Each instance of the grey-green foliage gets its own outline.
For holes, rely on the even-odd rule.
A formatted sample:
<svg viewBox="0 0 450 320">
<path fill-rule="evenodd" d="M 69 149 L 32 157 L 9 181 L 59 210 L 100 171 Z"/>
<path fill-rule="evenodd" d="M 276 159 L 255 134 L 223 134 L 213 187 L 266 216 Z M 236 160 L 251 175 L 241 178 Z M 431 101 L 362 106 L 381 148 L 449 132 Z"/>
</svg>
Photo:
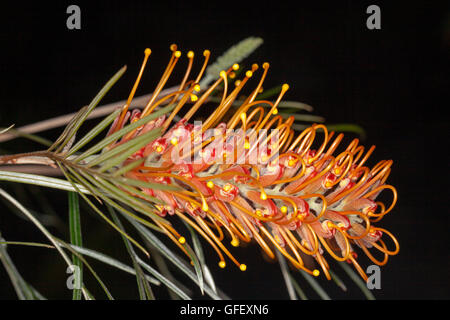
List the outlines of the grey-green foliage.
<svg viewBox="0 0 450 320">
<path fill-rule="evenodd" d="M 248 37 L 235 45 L 231 47 L 212 64 L 206 69 L 206 73 L 205 77 L 201 80 L 200 84 L 201 88 L 208 84 L 211 80 L 216 79 L 219 75 L 220 71 L 228 68 L 235 63 L 239 63 L 247 57 L 259 47 L 263 43 L 263 39 L 258 37 Z"/>
</svg>

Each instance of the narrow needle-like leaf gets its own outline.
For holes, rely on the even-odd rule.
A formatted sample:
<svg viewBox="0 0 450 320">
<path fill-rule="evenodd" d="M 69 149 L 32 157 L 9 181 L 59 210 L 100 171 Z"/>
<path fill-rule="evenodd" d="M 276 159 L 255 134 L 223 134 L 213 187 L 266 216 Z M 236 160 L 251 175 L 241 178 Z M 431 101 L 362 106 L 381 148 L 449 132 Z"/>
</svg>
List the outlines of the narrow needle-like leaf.
<svg viewBox="0 0 450 320">
<path fill-rule="evenodd" d="M 7 181 L 22 183 L 30 184 L 40 186 L 48 187 L 61 190 L 70 191 L 76 191 L 78 190 L 83 193 L 89 194 L 90 193 L 83 185 L 76 184 L 77 189 L 69 182 L 61 179 L 43 176 L 38 175 L 34 174 L 21 173 L 6 171 L 0 171 L 0 180 Z"/>
<path fill-rule="evenodd" d="M 103 120 L 97 125 L 88 133 L 85 135 L 66 153 L 66 157 L 71 155 L 77 151 L 88 143 L 101 132 L 105 128 L 117 117 L 121 110 L 116 110 Z"/>
<path fill-rule="evenodd" d="M 79 205 L 78 194 L 73 192 L 68 192 L 69 214 L 70 241 L 72 245 L 82 246 L 81 222 L 80 217 L 80 210 Z M 83 265 L 78 256 L 72 255 L 72 260 L 74 265 L 78 268 L 79 272 L 77 274 L 79 283 L 83 283 Z M 74 288 L 73 293 L 73 300 L 81 300 L 81 290 L 77 288 Z"/>
<path fill-rule="evenodd" d="M 145 275 L 140 266 L 137 260 L 138 257 L 132 246 L 127 238 L 122 235 L 121 236 L 124 243 L 127 251 L 131 259 L 136 273 L 136 277 L 139 293 L 141 300 L 145 300 L 149 299 L 154 300 L 155 298 L 150 286 L 149 282 L 145 279 Z M 107 207 L 110 214 L 116 224 L 120 228 L 125 232 L 125 230 L 120 220 L 114 211 L 112 207 L 108 205 Z"/>
<path fill-rule="evenodd" d="M 345 262 L 341 262 L 343 263 L 339 263 L 339 264 L 344 270 L 347 274 L 355 283 L 361 290 L 365 296 L 368 300 L 375 300 L 374 296 L 367 287 L 366 283 L 365 283 L 361 280 L 360 276 L 355 273 Z"/>
<path fill-rule="evenodd" d="M 329 296 L 316 280 L 310 275 L 307 273 L 301 270 L 299 271 L 307 281 L 320 297 L 324 300 L 331 300 L 331 298 Z"/>
<path fill-rule="evenodd" d="M 126 134 L 136 129 L 154 119 L 165 114 L 170 111 L 175 107 L 175 103 L 168 106 L 163 108 L 162 108 L 139 120 L 133 123 L 128 125 L 120 130 L 110 135 L 99 142 L 74 159 L 75 162 L 78 162 L 99 151 L 108 146 L 112 143 L 116 141 Z"/>
<path fill-rule="evenodd" d="M 193 281 L 198 285 L 200 285 L 197 277 L 194 272 L 190 269 L 184 261 L 183 261 L 175 254 L 155 236 L 152 232 L 141 225 L 136 221 L 126 216 L 125 216 L 141 235 L 148 241 L 156 248 L 170 261 Z M 210 287 L 205 285 L 204 290 L 210 297 L 214 299 L 221 300 L 222 298 L 215 293 Z"/>
<path fill-rule="evenodd" d="M 285 282 L 290 300 L 298 300 L 295 294 L 294 288 L 290 275 L 286 261 L 284 257 L 277 251 L 276 252 L 277 258 L 279 262 L 281 271 Z"/>
<path fill-rule="evenodd" d="M 65 137 L 63 142 L 61 143 L 55 151 L 58 152 L 70 141 L 84 121 L 85 121 L 88 116 L 114 84 L 116 83 L 126 70 L 126 66 L 124 66 L 110 79 L 98 93 L 86 109 L 77 120 L 69 130 L 66 137 Z"/>
</svg>

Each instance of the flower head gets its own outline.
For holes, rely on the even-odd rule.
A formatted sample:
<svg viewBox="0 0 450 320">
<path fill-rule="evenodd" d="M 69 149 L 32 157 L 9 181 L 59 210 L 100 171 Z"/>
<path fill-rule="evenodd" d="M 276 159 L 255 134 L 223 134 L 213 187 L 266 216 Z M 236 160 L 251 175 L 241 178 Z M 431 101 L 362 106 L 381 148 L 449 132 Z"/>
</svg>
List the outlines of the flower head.
<svg viewBox="0 0 450 320">
<path fill-rule="evenodd" d="M 129 133 L 110 149 L 155 128 L 161 128 L 162 136 L 143 148 L 125 161 L 123 165 L 144 157 L 146 162 L 127 172 L 128 177 L 145 181 L 178 186 L 179 190 L 155 190 L 142 188 L 144 192 L 161 200 L 164 204 L 154 205 L 158 215 L 176 215 L 195 229 L 217 251 L 220 267 L 226 267 L 225 255 L 244 272 L 247 267 L 236 259 L 223 242 L 228 234 L 233 246 L 254 240 L 271 258 L 275 258 L 274 250 L 281 252 L 295 267 L 315 276 L 320 274 L 319 267 L 330 280 L 329 267 L 326 256 L 353 264 L 364 279 L 366 275 L 356 260 L 355 248 L 359 247 L 375 264 L 385 265 L 390 255 L 398 254 L 399 244 L 390 232 L 374 225 L 394 208 L 397 198 L 396 188 L 385 183 L 391 171 L 392 160 L 382 160 L 372 168 L 364 166 L 376 147 L 365 149 L 356 138 L 340 153 L 336 152 L 344 136 L 328 131 L 324 124 L 314 124 L 298 134 L 292 128 L 294 117 L 283 118 L 278 112 L 278 105 L 290 86 L 284 84 L 275 102 L 256 99 L 269 69 L 269 63 L 262 64 L 262 74 L 255 88 L 236 109 L 235 105 L 239 94 L 250 78 L 255 76 L 259 66 L 254 64 L 232 88 L 228 82 L 235 77 L 239 66 L 235 64 L 219 73 L 216 81 L 208 88 L 201 88 L 199 84 L 210 56 L 208 49 L 203 52 L 204 61 L 198 74 L 191 78 L 194 55 L 193 51 L 187 52 L 188 67 L 178 89 L 164 96 L 159 96 L 182 54 L 172 45 L 172 55 L 165 71 L 152 96 L 142 111 L 128 110 L 151 51 L 147 49 L 142 67 L 128 99 L 110 130 L 110 134 L 118 130 L 127 122 L 134 122 L 152 113 L 164 104 L 173 104 L 173 111 L 167 116 L 162 116 Z M 201 123 L 191 121 L 196 114 L 219 89 L 221 98 L 213 112 Z M 184 244 L 186 240 L 168 223 L 157 222 L 170 238 L 185 252 Z M 394 199 L 389 207 L 375 199 L 385 189 L 392 191 Z M 307 255 L 317 260 L 317 269 L 309 269 L 303 261 Z M 381 251 L 383 258 L 379 261 L 368 249 Z M 395 244 L 391 251 L 385 243 L 386 236 Z M 187 110 L 180 119 L 179 113 L 183 108 Z"/>
</svg>

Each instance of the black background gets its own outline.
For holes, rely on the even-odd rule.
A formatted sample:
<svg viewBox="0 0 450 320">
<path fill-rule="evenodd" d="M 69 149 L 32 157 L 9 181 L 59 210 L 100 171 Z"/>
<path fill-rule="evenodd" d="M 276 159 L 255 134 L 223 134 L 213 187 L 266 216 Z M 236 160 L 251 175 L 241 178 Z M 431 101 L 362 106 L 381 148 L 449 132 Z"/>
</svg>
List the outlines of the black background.
<svg viewBox="0 0 450 320">
<path fill-rule="evenodd" d="M 108 79 L 123 65 L 128 65 L 128 71 L 105 98 L 104 103 L 125 99 L 137 73 L 146 47 L 153 49 L 149 65 L 137 95 L 151 92 L 169 58 L 169 45 L 176 42 L 183 53 L 193 49 L 198 55 L 205 49 L 212 50 L 212 61 L 232 45 L 249 36 L 261 36 L 265 42 L 245 63 L 271 62 L 266 88 L 286 82 L 291 86 L 285 98 L 307 103 L 315 107 L 314 113 L 326 117 L 328 123 L 357 123 L 367 130 L 365 145 L 378 145 L 372 160 L 393 159 L 394 165 L 388 182 L 397 188 L 399 195 L 397 207 L 379 223 L 394 233 L 400 241 L 401 251 L 382 270 L 382 289 L 373 293 L 380 299 L 449 299 L 448 180 L 448 99 L 443 98 L 448 89 L 450 34 L 450 9 L 439 1 L 334 1 L 312 4 L 308 1 L 262 1 L 246 5 L 242 2 L 148 2 L 126 1 L 27 3 L 16 1 L 2 7 L 0 15 L 0 126 L 19 126 L 77 110 L 89 102 Z M 249 266 L 244 274 L 231 266 L 223 271 L 216 266 L 216 259 L 211 253 L 210 264 L 218 286 L 233 299 L 288 299 L 287 293 L 277 264 L 264 261 L 255 245 L 236 250 L 236 255 Z M 71 293 L 64 287 L 65 269 L 58 255 L 43 249 L 11 247 L 9 252 L 26 279 L 49 298 L 71 298 Z M 118 236 L 94 215 L 87 213 L 82 218 L 85 245 L 128 261 Z M 32 225 L 19 218 L 1 203 L 0 229 L 5 239 L 21 241 L 45 241 Z M 117 298 L 138 298 L 136 286 L 132 277 L 92 262 Z M 362 299 L 359 290 L 340 272 L 351 289 L 343 294 L 333 283 L 321 282 L 334 299 Z M 63 191 L 45 191 L 62 222 L 67 220 L 67 202 Z M 66 9 L 72 3 L 81 7 L 81 30 L 68 30 Z M 366 9 L 372 3 L 381 7 L 381 30 L 368 30 Z M 1 144 L 2 152 L 34 151 L 39 146 L 21 139 Z M 0 298 L 14 298 L 15 294 L 4 269 L 0 269 Z M 51 130 L 41 135 L 53 140 L 61 130 Z M 1 183 L 10 192 L 22 192 L 19 186 Z M 67 238 L 67 231 L 50 227 L 56 233 Z M 166 298 L 166 291 L 155 289 L 158 295 Z M 92 281 L 92 292 L 100 292 Z"/>
</svg>

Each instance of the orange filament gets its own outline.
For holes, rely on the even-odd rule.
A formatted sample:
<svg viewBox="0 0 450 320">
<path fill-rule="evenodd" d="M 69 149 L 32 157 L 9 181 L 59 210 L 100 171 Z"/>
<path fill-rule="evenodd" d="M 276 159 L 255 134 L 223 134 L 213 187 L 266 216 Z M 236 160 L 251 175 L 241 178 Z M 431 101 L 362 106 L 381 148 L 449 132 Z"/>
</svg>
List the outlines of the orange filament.
<svg viewBox="0 0 450 320">
<path fill-rule="evenodd" d="M 151 51 L 148 47 L 144 52 L 145 56 L 144 55 L 144 60 L 141 67 L 140 71 L 133 87 L 128 98 L 126 103 L 123 108 L 117 124 L 116 128 L 120 128 L 124 119 L 126 112 L 127 112 L 132 100 L 134 96 L 140 81 L 147 62 L 149 57 L 151 53 Z"/>
</svg>

